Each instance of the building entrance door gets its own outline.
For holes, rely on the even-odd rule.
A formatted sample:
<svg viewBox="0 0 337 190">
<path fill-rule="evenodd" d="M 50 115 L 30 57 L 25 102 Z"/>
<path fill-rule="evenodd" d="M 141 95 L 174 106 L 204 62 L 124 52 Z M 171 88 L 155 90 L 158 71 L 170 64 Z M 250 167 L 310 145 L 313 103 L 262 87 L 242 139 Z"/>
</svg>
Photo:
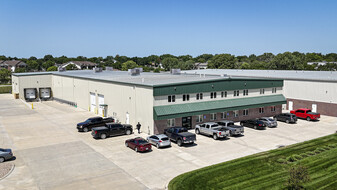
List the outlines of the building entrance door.
<svg viewBox="0 0 337 190">
<path fill-rule="evenodd" d="M 317 104 L 312 104 L 312 112 L 317 112 Z"/>
<path fill-rule="evenodd" d="M 182 127 L 184 127 L 188 129 L 191 129 L 192 127 L 192 117 L 190 116 L 186 117 L 182 117 Z"/>
<path fill-rule="evenodd" d="M 289 106 L 288 104 L 289 111 L 292 110 L 293 110 L 293 102 L 291 101 L 289 101 Z"/>
</svg>

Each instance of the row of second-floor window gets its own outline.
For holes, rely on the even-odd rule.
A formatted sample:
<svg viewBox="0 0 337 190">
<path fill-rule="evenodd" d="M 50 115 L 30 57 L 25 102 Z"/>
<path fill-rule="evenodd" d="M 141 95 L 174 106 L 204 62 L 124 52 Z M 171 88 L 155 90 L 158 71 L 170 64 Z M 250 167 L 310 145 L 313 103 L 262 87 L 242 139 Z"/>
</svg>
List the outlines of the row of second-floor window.
<svg viewBox="0 0 337 190">
<path fill-rule="evenodd" d="M 196 96 L 196 100 L 203 100 L 203 93 L 197 93 Z M 175 102 L 175 95 L 169 95 L 168 98 L 168 102 Z M 216 99 L 217 97 L 217 92 L 210 92 L 210 98 L 212 99 Z M 183 101 L 189 101 L 190 99 L 190 95 L 188 94 L 183 94 Z M 233 92 L 233 96 L 236 97 L 240 96 L 240 90 L 234 90 Z M 228 91 L 222 91 L 221 94 L 221 98 L 226 98 L 228 93 L 226 92 Z M 248 89 L 244 89 L 243 92 L 243 96 L 248 96 L 249 94 L 249 93 Z M 264 94 L 265 93 L 265 89 L 260 89 L 260 94 Z M 276 89 L 278 88 L 274 87 L 272 89 L 272 93 L 276 93 Z"/>
<path fill-rule="evenodd" d="M 202 123 L 206 116 L 204 115 L 197 115 L 195 118 L 196 123 Z M 226 119 L 230 116 L 229 112 L 221 112 L 220 115 L 220 119 Z M 167 126 L 170 127 L 175 126 L 175 119 L 168 119 L 167 122 Z M 213 121 L 217 120 L 217 113 L 211 113 L 210 116 L 210 120 Z M 249 109 L 245 109 L 241 111 L 243 116 L 248 116 L 249 114 Z M 233 114 L 233 117 L 239 117 L 239 110 L 234 110 L 232 114 Z M 258 109 L 260 114 L 264 113 L 264 107 L 262 107 Z M 276 108 L 276 106 L 271 106 L 271 112 L 275 112 Z"/>
</svg>

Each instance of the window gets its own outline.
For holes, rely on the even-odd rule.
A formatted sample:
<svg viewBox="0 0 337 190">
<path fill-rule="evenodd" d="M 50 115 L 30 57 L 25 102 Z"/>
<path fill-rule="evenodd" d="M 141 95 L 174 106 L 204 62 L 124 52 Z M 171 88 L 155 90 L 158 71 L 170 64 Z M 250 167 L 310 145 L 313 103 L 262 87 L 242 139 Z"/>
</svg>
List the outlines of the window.
<svg viewBox="0 0 337 190">
<path fill-rule="evenodd" d="M 227 117 L 227 112 L 221 112 L 221 117 L 222 119 L 226 119 Z"/>
<path fill-rule="evenodd" d="M 227 91 L 223 91 L 225 92 L 221 92 L 221 96 L 222 98 L 225 97 L 226 99 L 227 95 Z"/>
<path fill-rule="evenodd" d="M 169 127 L 171 127 L 175 126 L 175 119 L 168 119 L 167 122 L 167 126 Z"/>
<path fill-rule="evenodd" d="M 196 122 L 198 123 L 203 121 L 203 115 L 197 115 L 196 118 Z"/>
<path fill-rule="evenodd" d="M 211 99 L 216 98 L 216 94 L 217 96 L 216 92 L 211 92 L 210 96 L 211 94 Z"/>
<path fill-rule="evenodd" d="M 189 101 L 189 94 L 184 94 L 183 97 L 183 101 Z"/>
<path fill-rule="evenodd" d="M 259 108 L 259 112 L 260 114 L 264 113 L 264 108 L 262 107 Z"/>
<path fill-rule="evenodd" d="M 248 89 L 244 89 L 246 90 L 243 90 L 243 96 L 248 96 Z"/>
<path fill-rule="evenodd" d="M 276 108 L 276 106 L 272 106 L 271 108 L 271 112 L 275 112 Z"/>
<path fill-rule="evenodd" d="M 248 109 L 244 109 L 246 110 L 243 110 L 243 116 L 248 116 Z"/>
<path fill-rule="evenodd" d="M 175 102 L 175 95 L 171 95 L 169 96 L 168 97 L 168 102 Z"/>
<path fill-rule="evenodd" d="M 234 97 L 237 96 L 239 96 L 239 90 L 235 90 L 234 93 Z"/>
<path fill-rule="evenodd" d="M 216 120 L 216 113 L 211 113 L 211 117 L 210 120 Z"/>
<path fill-rule="evenodd" d="M 234 117 L 238 117 L 239 116 L 239 112 L 240 111 L 236 110 L 232 113 L 234 113 Z"/>
<path fill-rule="evenodd" d="M 273 88 L 272 89 L 272 93 L 276 93 L 276 87 L 275 87 Z"/>
<path fill-rule="evenodd" d="M 201 93 L 197 93 L 196 95 L 196 99 L 199 100 L 199 99 L 202 100 L 203 98 L 203 94 Z"/>
<path fill-rule="evenodd" d="M 264 89 L 260 89 L 260 94 L 264 94 Z"/>
</svg>

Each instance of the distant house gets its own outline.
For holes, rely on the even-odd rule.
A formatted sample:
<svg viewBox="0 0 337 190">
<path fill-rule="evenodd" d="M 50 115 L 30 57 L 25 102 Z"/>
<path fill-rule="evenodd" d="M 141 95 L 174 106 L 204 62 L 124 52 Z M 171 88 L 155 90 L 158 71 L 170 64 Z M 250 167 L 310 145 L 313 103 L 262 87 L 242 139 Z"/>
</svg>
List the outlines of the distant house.
<svg viewBox="0 0 337 190">
<path fill-rule="evenodd" d="M 328 63 L 332 63 L 337 64 L 337 62 L 329 62 L 323 61 L 321 62 L 307 62 L 308 65 L 312 65 L 316 64 L 318 66 L 322 66 L 328 64 Z"/>
<path fill-rule="evenodd" d="M 197 70 L 202 69 L 207 69 L 208 63 L 209 62 L 204 62 L 206 63 L 195 63 L 195 69 L 199 69 Z"/>
<path fill-rule="evenodd" d="M 72 61 L 65 63 L 60 66 L 62 68 L 66 68 L 68 65 L 73 64 L 76 68 L 80 70 L 85 69 L 91 69 L 97 66 L 97 64 L 89 61 Z"/>
<path fill-rule="evenodd" d="M 13 72 L 15 72 L 15 69 L 18 68 L 24 68 L 28 65 L 24 62 L 19 60 L 7 60 L 5 61 L 0 61 L 0 68 L 4 68 L 9 70 Z"/>
</svg>

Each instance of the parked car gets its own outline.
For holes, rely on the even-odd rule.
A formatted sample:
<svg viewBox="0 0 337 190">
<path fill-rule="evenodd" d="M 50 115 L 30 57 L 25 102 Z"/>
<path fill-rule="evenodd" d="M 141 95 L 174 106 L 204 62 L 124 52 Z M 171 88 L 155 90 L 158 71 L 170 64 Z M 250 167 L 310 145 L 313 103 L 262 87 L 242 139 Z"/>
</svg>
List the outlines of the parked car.
<svg viewBox="0 0 337 190">
<path fill-rule="evenodd" d="M 183 146 L 181 145 L 189 143 L 193 144 L 196 140 L 196 135 L 192 133 L 188 132 L 188 131 L 186 128 L 182 127 L 171 127 L 169 128 L 164 130 L 164 134 L 168 136 L 171 141 L 175 141 L 178 145 L 179 146 Z"/>
<path fill-rule="evenodd" d="M 79 132 L 87 132 L 91 130 L 92 130 L 92 128 L 101 126 L 107 123 L 111 123 L 116 121 L 111 117 L 104 118 L 100 117 L 92 117 L 83 122 L 77 124 L 77 128 Z"/>
<path fill-rule="evenodd" d="M 164 134 L 157 134 L 159 135 L 154 135 L 147 137 L 147 141 L 153 145 L 155 145 L 158 149 L 162 147 L 164 147 L 171 146 L 171 142 L 168 137 Z"/>
<path fill-rule="evenodd" d="M 136 151 L 137 152 L 142 152 L 151 151 L 151 147 L 152 148 L 150 143 L 144 139 L 140 137 L 136 137 L 136 138 L 126 140 L 125 142 L 125 146 L 130 148 Z"/>
<path fill-rule="evenodd" d="M 108 123 L 104 125 L 106 126 L 96 127 L 94 129 L 93 127 L 91 135 L 92 133 L 93 138 L 98 138 L 105 139 L 106 137 L 120 135 L 130 135 L 132 132 L 132 125 L 126 124 Z"/>
<path fill-rule="evenodd" d="M 266 126 L 270 128 L 277 127 L 278 124 L 276 123 L 278 122 L 273 119 L 268 117 L 262 117 L 258 119 L 263 122 L 264 122 Z"/>
<path fill-rule="evenodd" d="M 313 112 L 309 109 L 301 108 L 299 109 L 290 111 L 291 114 L 295 114 L 297 116 L 295 117 L 306 119 L 307 121 L 314 120 L 318 120 L 320 118 L 320 114 L 318 113 Z"/>
<path fill-rule="evenodd" d="M 230 130 L 229 133 L 230 131 L 230 136 L 239 135 L 243 135 L 244 133 L 244 127 L 239 125 L 235 125 L 233 121 L 225 120 L 217 122 L 219 125 L 226 127 Z"/>
<path fill-rule="evenodd" d="M 266 124 L 258 119 L 253 119 L 249 120 L 241 121 L 240 124 L 241 126 L 250 127 L 256 129 L 266 129 Z"/>
<path fill-rule="evenodd" d="M 297 118 L 295 114 L 287 113 L 281 113 L 283 114 L 279 114 L 275 116 L 274 115 L 274 119 L 277 121 L 282 121 L 288 123 L 295 123 L 297 122 Z"/>
<path fill-rule="evenodd" d="M 195 126 L 195 133 L 198 134 L 202 134 L 210 136 L 212 136 L 214 140 L 217 140 L 219 138 L 227 138 L 229 135 L 229 129 L 225 127 L 221 126 L 218 124 L 214 122 L 209 122 L 201 124 Z"/>
<path fill-rule="evenodd" d="M 13 158 L 13 154 L 11 149 L 4 149 L 0 148 L 0 163 L 5 162 L 3 161 L 9 160 Z"/>
</svg>

